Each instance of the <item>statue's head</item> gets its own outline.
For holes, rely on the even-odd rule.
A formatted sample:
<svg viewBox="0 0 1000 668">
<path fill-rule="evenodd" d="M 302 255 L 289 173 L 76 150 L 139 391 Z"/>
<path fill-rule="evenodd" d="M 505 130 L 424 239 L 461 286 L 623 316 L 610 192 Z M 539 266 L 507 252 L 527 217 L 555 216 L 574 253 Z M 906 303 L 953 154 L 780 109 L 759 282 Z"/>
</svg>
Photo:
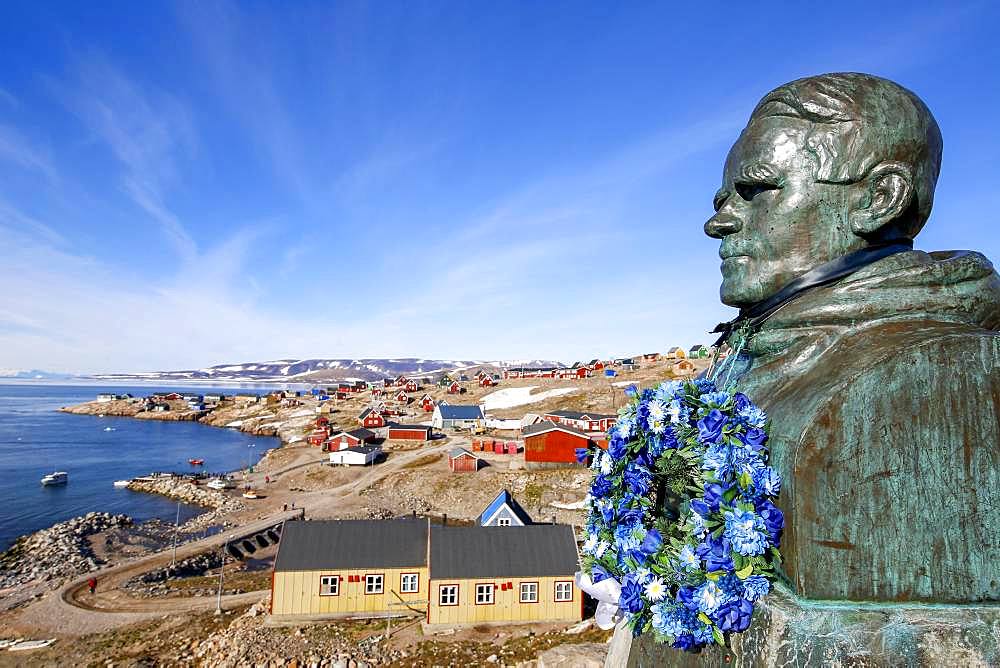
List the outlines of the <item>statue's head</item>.
<svg viewBox="0 0 1000 668">
<path fill-rule="evenodd" d="M 941 161 L 942 140 L 939 128 L 928 108 L 911 92 L 890 81 L 865 74 L 847 73 L 822 75 L 793 81 L 772 91 L 759 102 L 726 161 L 722 185 L 714 200 L 715 215 L 705 223 L 705 234 L 722 240 L 722 301 L 730 306 L 746 307 L 770 297 L 795 278 L 817 266 L 870 245 L 898 241 L 912 241 L 929 216 Z"/>
</svg>

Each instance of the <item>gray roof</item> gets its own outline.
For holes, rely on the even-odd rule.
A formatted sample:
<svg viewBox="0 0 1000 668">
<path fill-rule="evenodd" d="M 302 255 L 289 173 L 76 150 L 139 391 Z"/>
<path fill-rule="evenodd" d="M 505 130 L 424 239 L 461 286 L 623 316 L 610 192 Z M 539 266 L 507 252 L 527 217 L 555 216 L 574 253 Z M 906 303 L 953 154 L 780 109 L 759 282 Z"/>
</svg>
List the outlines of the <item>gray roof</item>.
<svg viewBox="0 0 1000 668">
<path fill-rule="evenodd" d="M 430 575 L 431 579 L 468 578 L 533 577 L 564 576 L 571 578 L 578 569 L 578 556 L 572 527 L 566 525 L 531 525 L 522 527 L 431 526 L 431 566 Z"/>
<path fill-rule="evenodd" d="M 387 426 L 391 429 L 414 430 L 423 430 L 429 432 L 433 429 L 431 426 L 423 425 L 410 424 L 406 424 L 394 422 L 389 422 Z"/>
<path fill-rule="evenodd" d="M 466 449 L 461 447 L 457 447 L 449 450 L 449 457 L 453 459 L 458 457 L 465 456 L 469 456 L 477 458 L 473 453 Z"/>
<path fill-rule="evenodd" d="M 426 565 L 427 541 L 427 524 L 425 519 L 404 518 L 393 520 L 286 521 L 282 531 L 279 550 L 274 567 L 275 572 L 357 568 L 406 568 Z"/>
<path fill-rule="evenodd" d="M 526 437 L 535 435 L 558 429 L 573 434 L 589 438 L 587 433 L 565 424 L 557 424 L 547 420 L 542 421 L 531 425 L 522 429 L 522 435 Z"/>
<path fill-rule="evenodd" d="M 443 404 L 438 406 L 442 419 L 461 420 L 483 419 L 483 413 L 481 407 L 477 405 Z"/>
</svg>

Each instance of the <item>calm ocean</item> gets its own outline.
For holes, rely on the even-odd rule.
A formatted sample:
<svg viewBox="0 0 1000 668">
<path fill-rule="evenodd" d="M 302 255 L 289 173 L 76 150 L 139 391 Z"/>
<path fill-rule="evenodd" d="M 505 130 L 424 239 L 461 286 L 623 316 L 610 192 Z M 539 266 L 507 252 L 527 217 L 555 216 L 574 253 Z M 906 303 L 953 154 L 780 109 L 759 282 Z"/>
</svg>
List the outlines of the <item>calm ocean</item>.
<svg viewBox="0 0 1000 668">
<path fill-rule="evenodd" d="M 160 391 L 197 392 L 236 391 L 228 388 L 30 384 L 0 384 L 0 551 L 6 549 L 17 537 L 91 511 L 125 513 L 140 521 L 158 517 L 173 522 L 177 504 L 162 497 L 113 488 L 112 482 L 156 471 L 192 471 L 188 458 L 204 458 L 206 471 L 232 471 L 260 458 L 266 450 L 281 445 L 277 438 L 255 436 L 231 429 L 222 429 L 191 422 L 172 422 L 75 415 L 58 412 L 61 407 L 94 400 L 98 392 L 130 393 L 138 396 Z M 40 477 L 55 470 L 68 471 L 69 483 L 63 486 L 41 486 Z M 182 506 L 181 521 L 200 512 L 197 508 Z M 264 387 L 250 390 L 264 392 Z"/>
</svg>

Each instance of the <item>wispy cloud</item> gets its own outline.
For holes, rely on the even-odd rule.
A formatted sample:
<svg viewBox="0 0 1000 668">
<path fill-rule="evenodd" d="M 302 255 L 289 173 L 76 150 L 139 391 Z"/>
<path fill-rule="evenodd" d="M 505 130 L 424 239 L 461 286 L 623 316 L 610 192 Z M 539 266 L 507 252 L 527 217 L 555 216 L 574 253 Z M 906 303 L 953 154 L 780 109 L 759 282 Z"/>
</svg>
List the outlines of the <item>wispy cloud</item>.
<svg viewBox="0 0 1000 668">
<path fill-rule="evenodd" d="M 180 100 L 171 95 L 148 86 L 142 87 L 131 80 L 102 56 L 92 54 L 79 59 L 69 84 L 54 84 L 61 98 L 71 112 L 76 115 L 90 132 L 105 143 L 122 167 L 121 184 L 124 191 L 162 230 L 182 258 L 189 259 L 197 254 L 197 245 L 184 225 L 166 203 L 167 194 L 178 178 L 178 158 L 180 154 L 191 154 L 196 148 L 196 136 L 190 114 Z"/>
<path fill-rule="evenodd" d="M 43 174 L 51 181 L 55 181 L 57 177 L 56 171 L 47 152 L 35 146 L 16 129 L 7 125 L 0 124 L 0 159 L 9 161 L 20 167 L 37 171 Z"/>
<path fill-rule="evenodd" d="M 16 108 L 20 106 L 18 99 L 6 89 L 0 87 L 0 101 L 12 108 Z"/>
</svg>

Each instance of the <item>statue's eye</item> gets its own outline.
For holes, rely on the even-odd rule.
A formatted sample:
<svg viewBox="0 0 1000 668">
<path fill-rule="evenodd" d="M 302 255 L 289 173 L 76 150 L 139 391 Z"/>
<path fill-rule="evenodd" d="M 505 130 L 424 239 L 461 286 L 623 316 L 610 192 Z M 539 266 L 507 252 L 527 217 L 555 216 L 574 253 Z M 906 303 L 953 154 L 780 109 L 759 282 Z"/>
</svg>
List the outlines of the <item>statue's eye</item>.
<svg viewBox="0 0 1000 668">
<path fill-rule="evenodd" d="M 780 186 L 764 182 L 738 182 L 734 184 L 735 192 L 745 201 L 751 201 L 760 193 L 771 190 L 777 190 Z"/>
</svg>

